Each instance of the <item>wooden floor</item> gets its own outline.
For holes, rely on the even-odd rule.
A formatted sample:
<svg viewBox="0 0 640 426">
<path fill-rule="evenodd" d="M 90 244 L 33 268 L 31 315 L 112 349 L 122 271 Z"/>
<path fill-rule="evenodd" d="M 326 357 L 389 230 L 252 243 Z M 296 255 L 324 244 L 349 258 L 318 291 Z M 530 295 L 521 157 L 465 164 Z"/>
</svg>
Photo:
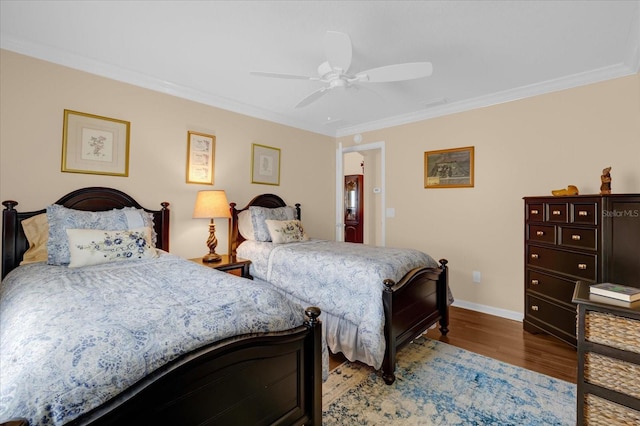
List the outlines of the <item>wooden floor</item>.
<svg viewBox="0 0 640 426">
<path fill-rule="evenodd" d="M 567 381 L 575 384 L 577 376 L 577 357 L 575 348 L 553 337 L 543 334 L 532 334 L 523 330 L 521 322 L 510 320 L 495 316 L 455 307 L 450 307 L 450 330 L 447 336 L 442 336 L 439 330 L 435 329 L 429 330 L 427 337 L 514 365 L 529 369 L 546 375 Z M 331 370 L 345 360 L 340 357 L 332 355 L 330 366 Z M 400 351 L 398 357 L 402 356 Z"/>
</svg>

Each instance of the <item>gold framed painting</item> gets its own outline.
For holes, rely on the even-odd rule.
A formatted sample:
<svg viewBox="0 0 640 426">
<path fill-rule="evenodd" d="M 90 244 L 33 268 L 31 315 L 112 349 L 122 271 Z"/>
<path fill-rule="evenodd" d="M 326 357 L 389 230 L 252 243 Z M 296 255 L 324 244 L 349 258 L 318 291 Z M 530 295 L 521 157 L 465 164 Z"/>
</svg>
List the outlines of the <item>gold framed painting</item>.
<svg viewBox="0 0 640 426">
<path fill-rule="evenodd" d="M 275 185 L 279 185 L 280 181 L 280 150 L 281 149 L 258 144 L 252 144 L 252 183 Z"/>
<path fill-rule="evenodd" d="M 129 168 L 129 145 L 130 123 L 127 121 L 74 111 L 64 109 L 62 161 L 61 171 L 63 172 L 120 176 L 128 176 Z"/>
<path fill-rule="evenodd" d="M 214 185 L 215 150 L 215 136 L 196 132 L 188 131 L 187 146 L 187 172 L 186 183 L 203 184 Z"/>
<path fill-rule="evenodd" d="M 474 187 L 474 146 L 467 147 L 430 151 L 424 152 L 424 188 L 449 188 Z"/>
</svg>

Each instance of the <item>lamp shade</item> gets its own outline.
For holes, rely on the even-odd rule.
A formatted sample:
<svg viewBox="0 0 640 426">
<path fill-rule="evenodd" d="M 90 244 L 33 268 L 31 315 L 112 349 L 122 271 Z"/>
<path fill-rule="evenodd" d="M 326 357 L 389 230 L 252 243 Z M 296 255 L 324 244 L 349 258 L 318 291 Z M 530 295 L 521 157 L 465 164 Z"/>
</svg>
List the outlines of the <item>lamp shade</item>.
<svg viewBox="0 0 640 426">
<path fill-rule="evenodd" d="M 229 204 L 224 190 L 205 190 L 197 192 L 197 195 L 193 214 L 193 218 L 229 218 L 231 217 Z"/>
</svg>

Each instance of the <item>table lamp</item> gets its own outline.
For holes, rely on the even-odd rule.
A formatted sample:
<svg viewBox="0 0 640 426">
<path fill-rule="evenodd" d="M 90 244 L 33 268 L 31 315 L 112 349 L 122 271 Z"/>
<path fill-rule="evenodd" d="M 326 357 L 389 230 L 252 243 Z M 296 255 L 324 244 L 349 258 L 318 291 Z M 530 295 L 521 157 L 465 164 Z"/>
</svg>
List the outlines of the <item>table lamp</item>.
<svg viewBox="0 0 640 426">
<path fill-rule="evenodd" d="M 198 192 L 193 213 L 193 218 L 210 218 L 209 231 L 209 236 L 206 243 L 209 248 L 209 253 L 202 257 L 202 262 L 217 262 L 222 259 L 215 251 L 218 242 L 215 233 L 215 227 L 214 218 L 231 218 L 230 207 L 224 190 L 203 190 Z"/>
</svg>

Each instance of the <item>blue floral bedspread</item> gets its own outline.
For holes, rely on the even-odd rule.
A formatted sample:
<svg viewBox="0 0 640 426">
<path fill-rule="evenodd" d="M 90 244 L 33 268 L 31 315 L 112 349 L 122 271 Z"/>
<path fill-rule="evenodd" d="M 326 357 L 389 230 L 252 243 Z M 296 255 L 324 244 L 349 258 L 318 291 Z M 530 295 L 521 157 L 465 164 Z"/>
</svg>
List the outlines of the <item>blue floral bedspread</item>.
<svg viewBox="0 0 640 426">
<path fill-rule="evenodd" d="M 162 251 L 158 259 L 113 263 L 73 269 L 39 263 L 21 266 L 10 273 L 0 286 L 0 422 L 13 417 L 27 417 L 32 424 L 62 424 L 101 404 L 169 361 L 200 346 L 232 336 L 255 332 L 285 330 L 301 325 L 305 315 L 301 307 L 286 300 L 271 287 L 198 265 Z"/>
<path fill-rule="evenodd" d="M 254 277 L 267 281 L 294 300 L 319 306 L 323 313 L 323 321 L 329 329 L 326 337 L 332 351 L 336 351 L 332 344 L 344 346 L 337 351 L 353 353 L 355 358 L 379 369 L 384 357 L 385 346 L 384 331 L 384 312 L 382 303 L 383 281 L 388 278 L 398 281 L 409 271 L 418 267 L 437 267 L 438 263 L 430 256 L 418 250 L 368 246 L 360 244 L 320 240 L 311 241 L 285 244 L 275 244 L 268 242 L 245 241 L 238 248 L 238 256 L 252 260 L 251 272 Z M 350 348 L 337 340 L 332 332 L 338 328 L 353 342 Z M 343 323 L 336 325 L 330 323 L 334 318 Z"/>
</svg>

